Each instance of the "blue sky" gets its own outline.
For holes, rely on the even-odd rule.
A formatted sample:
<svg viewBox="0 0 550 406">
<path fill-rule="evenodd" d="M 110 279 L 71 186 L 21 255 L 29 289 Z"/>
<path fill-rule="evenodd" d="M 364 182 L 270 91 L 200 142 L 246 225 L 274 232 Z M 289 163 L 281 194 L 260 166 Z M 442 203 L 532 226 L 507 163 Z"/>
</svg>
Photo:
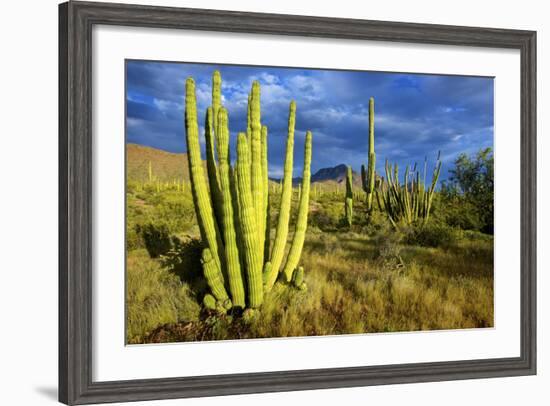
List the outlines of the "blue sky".
<svg viewBox="0 0 550 406">
<path fill-rule="evenodd" d="M 247 95 L 253 80 L 259 80 L 261 87 L 262 123 L 268 126 L 270 177 L 281 177 L 285 149 L 289 102 L 294 99 L 297 104 L 295 157 L 295 176 L 300 176 L 303 159 L 303 143 L 306 130 L 313 131 L 313 148 L 312 171 L 344 163 L 352 166 L 356 172 L 367 159 L 368 139 L 368 101 L 371 96 L 375 98 L 375 134 L 378 172 L 384 174 L 384 162 L 386 158 L 404 168 L 405 164 L 423 163 L 425 155 L 432 164 L 441 149 L 443 164 L 442 179 L 446 178 L 453 161 L 461 151 L 470 154 L 484 147 L 493 146 L 493 79 L 478 77 L 350 71 L 159 62 L 127 61 L 127 142 L 145 145 L 173 152 L 185 152 L 184 105 L 185 81 L 190 75 L 195 79 L 200 128 L 202 137 L 205 112 L 211 101 L 211 75 L 214 70 L 220 70 L 222 77 L 223 103 L 228 110 L 233 149 L 237 132 L 246 130 Z"/>
</svg>

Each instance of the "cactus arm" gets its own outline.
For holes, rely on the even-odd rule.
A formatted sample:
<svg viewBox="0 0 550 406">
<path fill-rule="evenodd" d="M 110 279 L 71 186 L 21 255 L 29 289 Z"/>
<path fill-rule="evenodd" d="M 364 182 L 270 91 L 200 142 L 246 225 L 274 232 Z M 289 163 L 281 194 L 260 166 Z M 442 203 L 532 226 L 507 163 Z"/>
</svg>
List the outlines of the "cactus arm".
<svg viewBox="0 0 550 406">
<path fill-rule="evenodd" d="M 205 120 L 205 144 L 207 168 L 208 177 L 215 217 L 218 226 L 221 226 L 221 196 L 218 172 L 215 156 L 214 136 L 213 125 L 214 120 L 213 117 L 213 108 L 208 107 Z"/>
<path fill-rule="evenodd" d="M 218 112 L 218 156 L 219 174 L 221 190 L 222 222 L 223 235 L 225 244 L 225 255 L 229 285 L 233 305 L 239 307 L 245 307 L 245 295 L 236 236 L 234 222 L 234 215 L 233 202 L 231 188 L 231 170 L 229 162 L 229 135 L 227 110 L 221 106 Z"/>
<path fill-rule="evenodd" d="M 265 217 L 263 191 L 263 187 L 264 183 L 263 178 L 262 159 L 260 102 L 260 87 L 259 82 L 255 81 L 252 88 L 252 101 L 250 114 L 251 122 L 251 164 L 251 185 L 252 197 L 255 210 L 255 218 L 257 230 L 257 243 L 258 257 L 261 264 L 263 264 L 263 256 L 265 232 L 263 226 L 265 222 Z"/>
<path fill-rule="evenodd" d="M 261 263 L 259 260 L 257 247 L 258 237 L 256 222 L 255 209 L 250 188 L 250 166 L 249 149 L 246 135 L 239 132 L 237 146 L 237 180 L 239 216 L 239 221 L 242 245 L 247 274 L 248 294 L 249 306 L 253 308 L 259 307 L 262 303 L 263 299 L 263 287 Z"/>
<path fill-rule="evenodd" d="M 284 173 L 282 183 L 281 200 L 274 242 L 271 254 L 271 266 L 268 274 L 265 278 L 266 282 L 266 290 L 269 291 L 275 282 L 283 259 L 288 233 L 292 193 L 293 160 L 294 148 L 294 141 L 296 106 L 295 101 L 291 101 L 289 109 L 288 130 L 286 149 L 286 153 L 284 167 Z"/>
<path fill-rule="evenodd" d="M 221 74 L 217 69 L 212 76 L 212 122 L 215 134 L 218 136 L 218 117 L 219 117 L 218 113 L 221 106 Z"/>
<path fill-rule="evenodd" d="M 261 139 L 262 176 L 263 184 L 263 218 L 262 231 L 263 229 L 263 238 L 261 242 L 264 247 L 264 258 L 269 258 L 270 244 L 270 213 L 269 192 L 268 157 L 268 130 L 266 126 L 262 126 Z"/>
<path fill-rule="evenodd" d="M 287 259 L 287 261 L 283 271 L 287 282 L 291 281 L 292 275 L 299 262 L 301 255 L 305 238 L 305 234 L 307 229 L 307 222 L 309 206 L 309 198 L 311 174 L 312 137 L 311 131 L 307 131 L 306 136 L 304 152 L 304 162 L 302 179 L 302 191 L 298 211 L 294 236 Z"/>
</svg>

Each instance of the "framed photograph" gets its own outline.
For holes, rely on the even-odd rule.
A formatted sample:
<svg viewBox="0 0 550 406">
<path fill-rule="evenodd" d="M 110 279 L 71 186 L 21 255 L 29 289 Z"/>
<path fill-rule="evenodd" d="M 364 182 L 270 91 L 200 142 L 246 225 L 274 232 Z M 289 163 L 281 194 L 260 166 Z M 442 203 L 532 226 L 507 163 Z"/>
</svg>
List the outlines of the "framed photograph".
<svg viewBox="0 0 550 406">
<path fill-rule="evenodd" d="M 68 405 L 525 375 L 536 374 L 536 32 L 527 31 L 70 1 L 59 6 L 59 400 Z"/>
</svg>

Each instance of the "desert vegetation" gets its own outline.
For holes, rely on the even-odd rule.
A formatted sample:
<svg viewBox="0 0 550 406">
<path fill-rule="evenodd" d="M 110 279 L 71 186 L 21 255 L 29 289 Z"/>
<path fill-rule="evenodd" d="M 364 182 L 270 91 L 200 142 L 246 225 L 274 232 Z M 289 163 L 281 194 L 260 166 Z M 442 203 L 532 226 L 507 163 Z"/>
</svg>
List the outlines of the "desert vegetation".
<svg viewBox="0 0 550 406">
<path fill-rule="evenodd" d="M 215 71 L 212 82 L 212 102 L 205 115 L 205 154 L 201 154 L 194 81 L 187 79 L 185 100 L 186 154 L 174 154 L 128 143 L 127 148 L 126 232 L 127 256 L 127 343 L 141 343 L 321 335 L 492 327 L 493 315 L 492 151 L 485 149 L 473 156 L 463 154 L 454 162 L 447 182 L 438 183 L 442 166 L 439 153 L 431 171 L 427 158 L 422 168 L 413 163 L 400 177 L 397 165 L 386 161 L 384 175 L 376 172 L 374 98 L 369 100 L 368 148 L 365 164 L 357 174 L 347 163 L 310 174 L 316 135 L 308 131 L 304 146 L 304 163 L 299 181 L 293 178 L 294 136 L 297 104 L 289 100 L 288 125 L 283 175 L 281 179 L 268 178 L 267 128 L 261 121 L 260 85 L 255 81 L 249 95 L 247 128 L 237 135 L 236 157 L 230 158 L 229 114 L 222 104 L 220 74 Z"/>
</svg>

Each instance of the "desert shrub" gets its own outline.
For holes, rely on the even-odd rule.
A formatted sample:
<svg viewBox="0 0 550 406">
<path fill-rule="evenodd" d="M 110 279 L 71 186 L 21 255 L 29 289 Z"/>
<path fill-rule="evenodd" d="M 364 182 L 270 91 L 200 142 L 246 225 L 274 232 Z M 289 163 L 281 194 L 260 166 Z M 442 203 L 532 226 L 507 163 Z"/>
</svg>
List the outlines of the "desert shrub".
<svg viewBox="0 0 550 406">
<path fill-rule="evenodd" d="M 432 222 L 423 225 L 413 226 L 403 231 L 405 235 L 404 242 L 410 245 L 415 245 L 427 247 L 449 247 L 456 239 L 456 233 L 452 228 L 444 224 Z"/>
<path fill-rule="evenodd" d="M 327 203 L 319 206 L 317 210 L 311 211 L 308 216 L 308 223 L 313 226 L 315 226 L 324 231 L 330 231 L 342 227 L 347 227 L 344 223 L 343 218 L 344 204 L 339 202 L 337 203 Z"/>
<path fill-rule="evenodd" d="M 136 343 L 143 342 L 143 337 L 149 332 L 160 325 L 182 321 L 198 320 L 200 307 L 193 297 L 187 284 L 181 282 L 177 276 L 160 266 L 158 262 L 149 258 L 145 250 L 138 250 L 128 257 L 126 279 L 126 303 L 127 317 L 126 334 L 128 343 Z"/>
<path fill-rule="evenodd" d="M 401 254 L 402 248 L 401 241 L 403 237 L 400 232 L 379 232 L 374 239 L 376 248 L 375 255 L 375 259 L 379 267 L 383 269 L 393 269 L 402 268 L 404 264 Z"/>
<path fill-rule="evenodd" d="M 477 207 L 469 201 L 461 196 L 455 196 L 451 197 L 445 196 L 437 196 L 438 198 L 434 200 L 434 204 L 432 214 L 433 219 L 437 222 L 445 222 L 449 227 L 459 228 L 463 230 L 472 230 L 479 231 L 483 229 L 484 225 Z"/>
<path fill-rule="evenodd" d="M 142 225 L 138 224 L 136 227 L 136 233 L 141 235 L 148 253 L 152 258 L 156 258 L 163 254 L 168 252 L 173 246 L 172 238 L 167 225 L 163 223 L 157 224 L 150 222 Z"/>
</svg>

